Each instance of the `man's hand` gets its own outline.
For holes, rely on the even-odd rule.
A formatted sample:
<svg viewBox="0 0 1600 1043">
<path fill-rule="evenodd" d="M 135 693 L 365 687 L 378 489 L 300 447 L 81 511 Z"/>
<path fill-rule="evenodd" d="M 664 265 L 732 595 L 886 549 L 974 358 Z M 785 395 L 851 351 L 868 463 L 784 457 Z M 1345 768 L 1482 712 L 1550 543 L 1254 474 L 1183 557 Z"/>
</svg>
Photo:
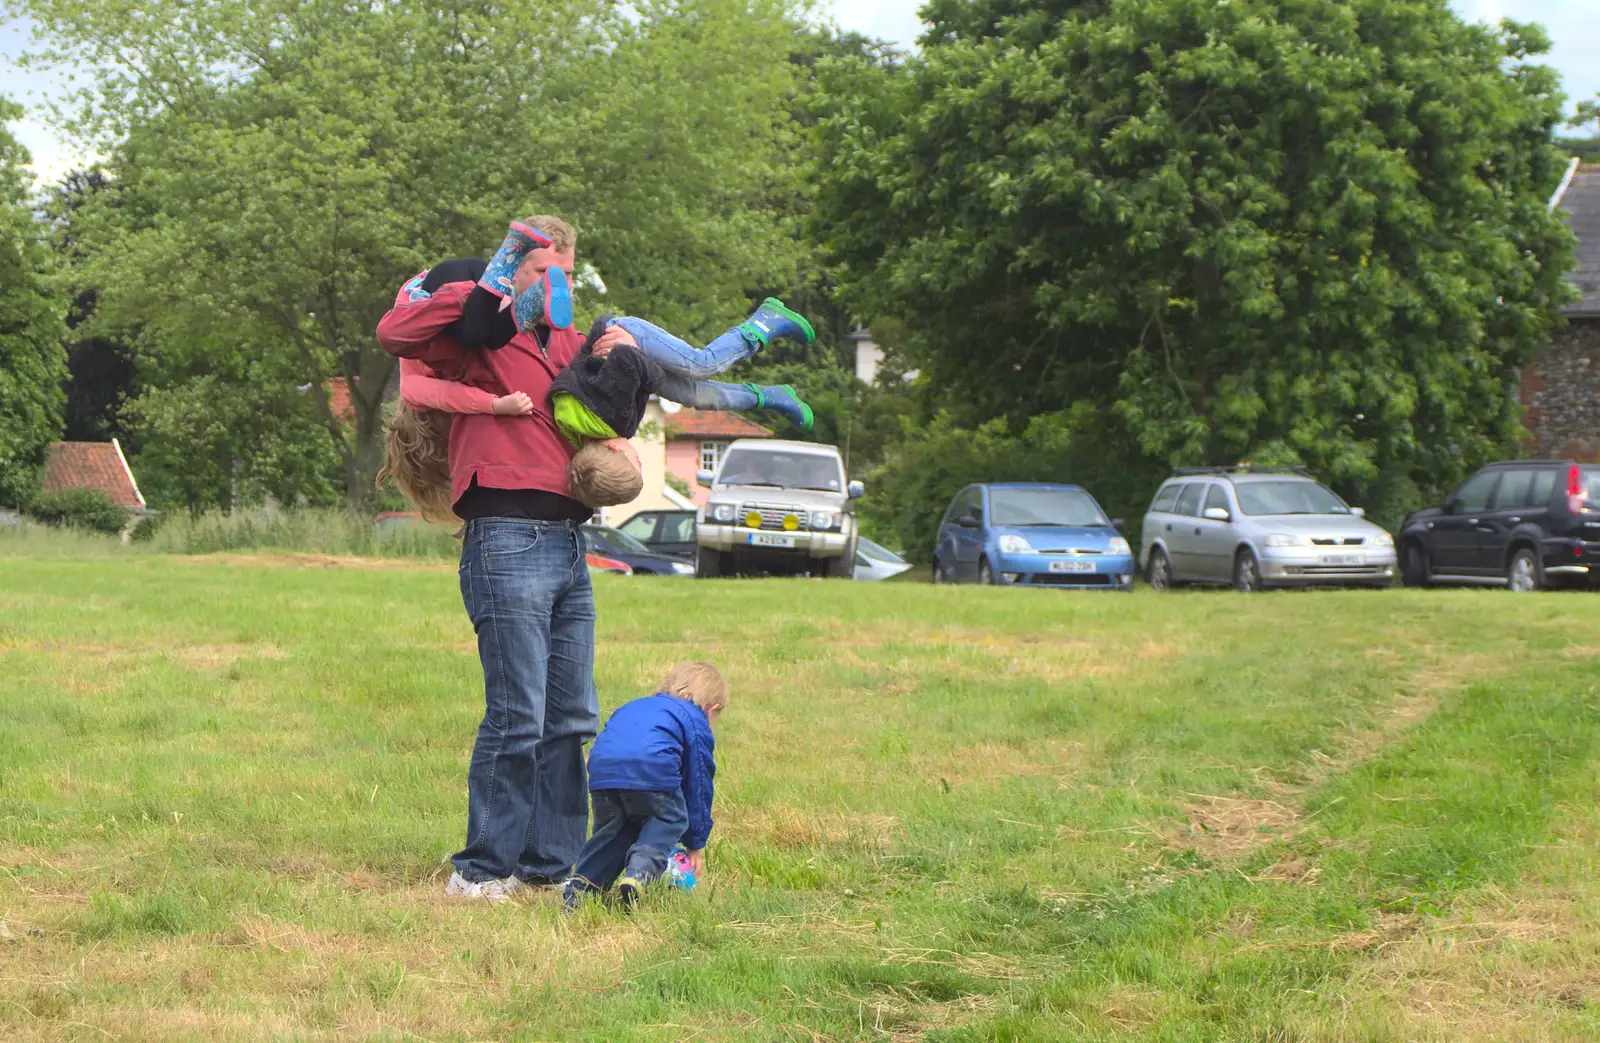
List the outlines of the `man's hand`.
<svg viewBox="0 0 1600 1043">
<path fill-rule="evenodd" d="M 533 403 L 530 397 L 525 393 L 518 391 L 495 399 L 492 405 L 493 414 L 499 416 L 513 416 L 530 415 L 533 411 Z"/>
<path fill-rule="evenodd" d="M 591 347 L 591 353 L 597 357 L 603 357 L 615 347 L 624 344 L 637 347 L 637 343 L 633 336 L 621 326 L 613 325 L 607 329 Z"/>
<path fill-rule="evenodd" d="M 703 871 L 704 863 L 704 848 L 693 851 L 686 851 L 686 859 L 690 870 L 698 876 Z"/>
</svg>

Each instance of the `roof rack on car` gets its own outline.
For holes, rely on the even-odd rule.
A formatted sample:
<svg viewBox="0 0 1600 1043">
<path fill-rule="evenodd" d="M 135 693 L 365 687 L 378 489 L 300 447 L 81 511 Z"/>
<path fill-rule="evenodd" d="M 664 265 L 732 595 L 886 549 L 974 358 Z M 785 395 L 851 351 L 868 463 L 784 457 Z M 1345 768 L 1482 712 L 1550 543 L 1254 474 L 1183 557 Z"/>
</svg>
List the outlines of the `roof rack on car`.
<svg viewBox="0 0 1600 1043">
<path fill-rule="evenodd" d="M 1244 463 L 1238 465 L 1222 467 L 1185 467 L 1173 468 L 1172 472 L 1173 476 L 1223 475 L 1244 473 L 1253 474 L 1294 474 L 1306 477 L 1311 477 L 1308 471 L 1302 466 L 1267 466 Z"/>
</svg>

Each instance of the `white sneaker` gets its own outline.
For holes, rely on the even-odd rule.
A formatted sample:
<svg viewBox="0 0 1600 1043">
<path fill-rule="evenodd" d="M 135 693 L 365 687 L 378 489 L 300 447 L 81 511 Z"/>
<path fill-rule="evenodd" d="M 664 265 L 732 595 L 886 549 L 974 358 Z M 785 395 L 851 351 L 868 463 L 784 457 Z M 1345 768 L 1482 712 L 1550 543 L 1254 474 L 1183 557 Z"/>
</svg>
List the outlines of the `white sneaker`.
<svg viewBox="0 0 1600 1043">
<path fill-rule="evenodd" d="M 458 872 L 453 872 L 445 890 L 446 897 L 495 902 L 508 902 L 515 891 L 525 885 L 514 877 L 477 882 L 469 881 Z"/>
</svg>

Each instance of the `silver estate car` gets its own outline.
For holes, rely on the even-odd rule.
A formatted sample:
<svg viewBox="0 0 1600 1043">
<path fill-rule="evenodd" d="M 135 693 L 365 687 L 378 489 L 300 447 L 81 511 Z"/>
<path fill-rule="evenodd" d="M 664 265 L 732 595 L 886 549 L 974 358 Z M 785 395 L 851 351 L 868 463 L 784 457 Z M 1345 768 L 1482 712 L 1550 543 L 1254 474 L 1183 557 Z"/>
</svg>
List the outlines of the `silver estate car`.
<svg viewBox="0 0 1600 1043">
<path fill-rule="evenodd" d="M 1165 589 L 1188 582 L 1230 584 L 1239 591 L 1257 591 L 1267 587 L 1330 584 L 1390 585 L 1397 569 L 1392 534 L 1363 518 L 1361 509 L 1348 506 L 1341 498 L 1298 468 L 1180 469 L 1160 487 L 1144 519 L 1139 562 L 1152 588 Z"/>
</svg>

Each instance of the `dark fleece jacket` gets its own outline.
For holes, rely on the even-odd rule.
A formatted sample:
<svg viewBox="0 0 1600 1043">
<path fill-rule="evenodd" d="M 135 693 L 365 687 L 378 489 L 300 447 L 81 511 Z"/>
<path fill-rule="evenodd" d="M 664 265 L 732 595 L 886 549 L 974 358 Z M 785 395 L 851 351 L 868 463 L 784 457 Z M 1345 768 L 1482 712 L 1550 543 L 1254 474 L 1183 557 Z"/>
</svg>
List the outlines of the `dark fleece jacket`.
<svg viewBox="0 0 1600 1043">
<path fill-rule="evenodd" d="M 590 349 L 613 317 L 606 315 L 596 320 L 580 353 L 570 366 L 557 375 L 551 385 L 551 395 L 567 393 L 596 414 L 621 437 L 629 438 L 636 434 L 650 396 L 658 391 L 663 375 L 661 367 L 636 347 L 620 344 L 603 357 L 595 357 Z"/>
</svg>

